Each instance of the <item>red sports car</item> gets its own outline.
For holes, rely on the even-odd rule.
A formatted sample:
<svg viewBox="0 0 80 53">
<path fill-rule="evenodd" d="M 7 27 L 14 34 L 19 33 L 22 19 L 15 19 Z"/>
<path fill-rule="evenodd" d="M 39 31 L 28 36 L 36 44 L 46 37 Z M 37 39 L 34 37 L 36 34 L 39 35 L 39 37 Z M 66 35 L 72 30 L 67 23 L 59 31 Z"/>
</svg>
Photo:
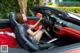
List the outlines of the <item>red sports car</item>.
<svg viewBox="0 0 80 53">
<path fill-rule="evenodd" d="M 9 45 L 6 47 L 9 47 L 8 50 L 9 53 L 76 53 L 80 52 L 80 42 L 79 44 L 80 40 L 80 17 L 77 16 L 72 13 L 68 13 L 66 12 L 60 11 L 56 9 L 48 7 L 36 7 L 31 10 L 35 13 L 33 14 L 40 13 L 43 15 L 43 19 L 42 19 L 41 23 L 43 27 L 47 32 L 50 36 L 47 36 L 46 33 L 44 33 L 39 43 L 38 43 L 34 40 L 30 38 L 30 37 L 25 34 L 27 34 L 24 26 L 17 22 L 16 19 L 16 13 L 11 12 L 9 15 L 9 19 L 0 19 L 0 45 L 2 46 Z M 28 17 L 28 22 L 27 20 L 26 24 L 33 25 L 37 22 L 37 20 L 41 19 L 40 18 L 35 16 L 36 17 Z M 38 26 L 34 29 L 37 30 L 37 28 L 40 26 Z"/>
</svg>

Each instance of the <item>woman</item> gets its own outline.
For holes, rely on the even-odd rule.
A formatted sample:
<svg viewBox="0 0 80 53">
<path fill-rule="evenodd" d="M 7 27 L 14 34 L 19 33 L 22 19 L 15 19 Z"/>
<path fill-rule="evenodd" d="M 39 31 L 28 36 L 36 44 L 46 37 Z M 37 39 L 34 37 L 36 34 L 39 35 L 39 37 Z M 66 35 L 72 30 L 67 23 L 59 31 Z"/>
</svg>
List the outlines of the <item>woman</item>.
<svg viewBox="0 0 80 53">
<path fill-rule="evenodd" d="M 43 33 L 42 29 L 42 25 L 40 25 L 38 30 L 34 32 L 32 29 L 33 29 L 39 24 L 42 19 L 41 17 L 40 20 L 39 19 L 35 25 L 29 25 L 25 24 L 25 21 L 27 21 L 27 17 L 23 14 L 19 13 L 18 15 L 17 13 L 17 22 L 21 24 L 24 24 L 26 29 L 27 33 L 32 36 L 39 42 L 41 38 Z"/>
</svg>

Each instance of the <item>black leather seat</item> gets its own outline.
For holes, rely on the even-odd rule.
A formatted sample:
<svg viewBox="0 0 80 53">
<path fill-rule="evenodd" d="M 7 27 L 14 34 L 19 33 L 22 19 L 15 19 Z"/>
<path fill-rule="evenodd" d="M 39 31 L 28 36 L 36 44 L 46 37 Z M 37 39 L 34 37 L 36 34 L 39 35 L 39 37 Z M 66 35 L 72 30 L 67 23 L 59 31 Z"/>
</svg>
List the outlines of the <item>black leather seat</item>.
<svg viewBox="0 0 80 53">
<path fill-rule="evenodd" d="M 39 50 L 39 46 L 37 44 L 36 46 L 36 42 L 35 44 L 32 40 L 29 39 L 28 34 L 27 34 L 25 29 L 23 25 L 19 24 L 16 20 L 16 14 L 12 12 L 11 12 L 9 16 L 9 20 L 14 31 L 16 35 L 16 37 L 18 41 L 18 42 L 22 48 L 23 48 L 27 50 Z M 30 41 L 31 41 L 31 42 L 30 43 Z M 34 44 L 34 45 L 33 46 L 33 44 Z"/>
</svg>

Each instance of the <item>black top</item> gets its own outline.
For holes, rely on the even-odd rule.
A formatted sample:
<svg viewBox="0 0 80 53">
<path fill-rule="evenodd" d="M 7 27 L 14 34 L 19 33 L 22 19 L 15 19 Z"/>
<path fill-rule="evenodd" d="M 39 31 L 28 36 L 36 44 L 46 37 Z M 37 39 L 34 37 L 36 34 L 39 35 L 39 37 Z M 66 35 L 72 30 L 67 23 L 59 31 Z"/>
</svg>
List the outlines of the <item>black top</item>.
<svg viewBox="0 0 80 53">
<path fill-rule="evenodd" d="M 29 27 L 27 24 L 23 24 L 23 28 L 24 27 L 26 31 L 30 28 Z"/>
</svg>

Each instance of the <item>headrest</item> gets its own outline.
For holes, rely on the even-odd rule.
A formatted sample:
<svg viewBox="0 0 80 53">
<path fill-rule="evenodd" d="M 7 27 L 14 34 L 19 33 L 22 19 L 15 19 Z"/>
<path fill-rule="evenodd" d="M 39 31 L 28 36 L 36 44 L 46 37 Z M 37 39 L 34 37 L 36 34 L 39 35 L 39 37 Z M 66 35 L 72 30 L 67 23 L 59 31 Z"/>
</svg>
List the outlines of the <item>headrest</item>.
<svg viewBox="0 0 80 53">
<path fill-rule="evenodd" d="M 16 21 L 16 17 L 17 17 L 15 12 L 10 12 L 9 16 L 9 20 L 11 24 L 11 26 L 12 24 L 14 28 L 17 24 L 18 25 L 20 24 Z"/>
</svg>

